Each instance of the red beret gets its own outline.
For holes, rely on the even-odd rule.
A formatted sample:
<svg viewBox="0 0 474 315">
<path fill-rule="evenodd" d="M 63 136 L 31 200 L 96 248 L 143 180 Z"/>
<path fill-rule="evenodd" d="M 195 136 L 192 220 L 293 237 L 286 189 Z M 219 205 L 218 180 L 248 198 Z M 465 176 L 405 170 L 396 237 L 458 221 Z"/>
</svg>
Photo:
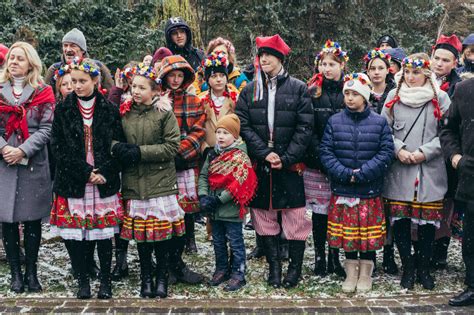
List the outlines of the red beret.
<svg viewBox="0 0 474 315">
<path fill-rule="evenodd" d="M 266 52 L 276 56 L 283 60 L 285 55 L 286 57 L 290 53 L 291 49 L 278 34 L 272 36 L 266 37 L 256 37 L 256 45 L 258 50 L 259 56 L 262 52 Z"/>
</svg>

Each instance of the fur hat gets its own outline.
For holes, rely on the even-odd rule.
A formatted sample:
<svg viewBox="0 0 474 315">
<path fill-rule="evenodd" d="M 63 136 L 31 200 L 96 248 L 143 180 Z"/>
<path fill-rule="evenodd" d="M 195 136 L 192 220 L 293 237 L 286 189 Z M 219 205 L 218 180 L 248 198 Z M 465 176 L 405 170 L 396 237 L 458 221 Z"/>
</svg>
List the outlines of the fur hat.
<svg viewBox="0 0 474 315">
<path fill-rule="evenodd" d="M 63 37 L 62 42 L 63 43 L 67 42 L 76 44 L 78 46 L 85 52 L 87 52 L 87 47 L 86 40 L 84 35 L 79 29 L 75 28 L 74 28 L 70 31 Z"/>
<path fill-rule="evenodd" d="M 225 129 L 233 135 L 235 139 L 239 139 L 240 129 L 240 121 L 239 117 L 235 114 L 228 114 L 230 115 L 226 115 L 219 119 L 217 123 L 216 130 L 217 132 L 217 129 L 221 128 Z"/>
<path fill-rule="evenodd" d="M 370 80 L 368 76 L 362 73 L 354 73 L 349 75 L 345 76 L 344 81 L 343 93 L 347 90 L 352 90 L 358 93 L 363 96 L 366 101 L 369 102 L 370 97 L 372 88 Z"/>
</svg>

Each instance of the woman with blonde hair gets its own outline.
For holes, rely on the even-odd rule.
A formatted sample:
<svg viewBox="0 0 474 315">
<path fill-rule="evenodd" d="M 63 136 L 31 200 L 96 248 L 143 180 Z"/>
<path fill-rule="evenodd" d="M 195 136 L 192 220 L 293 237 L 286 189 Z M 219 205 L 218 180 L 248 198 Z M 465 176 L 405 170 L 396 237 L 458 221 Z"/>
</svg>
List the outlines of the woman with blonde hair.
<svg viewBox="0 0 474 315">
<path fill-rule="evenodd" d="M 37 278 L 37 260 L 41 237 L 41 219 L 49 215 L 52 192 L 47 147 L 51 131 L 55 100 L 52 88 L 44 83 L 41 76 L 42 68 L 41 61 L 36 51 L 30 44 L 23 42 L 17 42 L 11 46 L 6 58 L 6 65 L 0 76 L 0 135 L 0 149 L 1 153 L 0 164 L 0 199 L 2 203 L 0 207 L 0 222 L 2 222 L 3 238 L 11 272 L 11 290 L 17 293 L 23 292 L 26 285 L 29 292 L 37 292 L 43 290 Z M 19 239 L 19 222 L 24 223 L 24 239 L 26 255 L 26 270 L 24 278 L 21 269 Z"/>
<path fill-rule="evenodd" d="M 418 238 L 417 261 L 416 265 L 417 279 L 425 289 L 434 289 L 434 280 L 430 274 L 430 263 L 433 253 L 432 249 L 436 228 L 440 228 L 443 206 L 443 200 L 447 190 L 447 172 L 440 145 L 439 132 L 440 119 L 450 106 L 450 100 L 447 94 L 439 88 L 434 75 L 430 69 L 430 57 L 424 53 L 417 53 L 409 56 L 402 61 L 402 71 L 397 74 L 398 87 L 390 92 L 381 113 L 387 120 L 394 136 L 395 153 L 396 159 L 385 178 L 384 192 L 385 206 L 390 214 L 394 237 L 402 261 L 403 271 L 401 282 L 402 287 L 410 290 L 414 288 L 415 276 L 415 259 L 411 252 L 411 226 L 416 225 Z"/>
</svg>

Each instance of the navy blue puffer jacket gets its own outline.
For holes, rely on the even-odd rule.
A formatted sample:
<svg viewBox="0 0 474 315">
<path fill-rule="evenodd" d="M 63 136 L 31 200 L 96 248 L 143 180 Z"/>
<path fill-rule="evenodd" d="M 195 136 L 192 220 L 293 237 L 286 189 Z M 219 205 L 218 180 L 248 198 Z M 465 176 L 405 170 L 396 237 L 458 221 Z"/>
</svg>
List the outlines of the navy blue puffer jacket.
<svg viewBox="0 0 474 315">
<path fill-rule="evenodd" d="M 391 131 L 385 118 L 375 113 L 367 105 L 363 112 L 354 112 L 346 108 L 341 112 L 334 115 L 328 121 L 320 147 L 320 156 L 322 164 L 329 174 L 332 192 L 336 195 L 351 197 L 372 198 L 380 195 L 382 191 L 384 173 L 387 171 L 394 157 L 394 145 Z M 355 183 L 351 183 L 352 174 L 355 178 Z M 354 172 L 357 168 L 361 171 Z"/>
</svg>

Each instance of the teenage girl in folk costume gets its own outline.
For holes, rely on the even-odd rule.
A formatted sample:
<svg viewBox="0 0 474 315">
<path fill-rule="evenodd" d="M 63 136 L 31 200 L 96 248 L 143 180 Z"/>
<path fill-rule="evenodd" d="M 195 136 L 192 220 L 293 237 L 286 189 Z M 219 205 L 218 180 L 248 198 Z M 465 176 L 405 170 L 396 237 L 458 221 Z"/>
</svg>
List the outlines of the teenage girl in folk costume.
<svg viewBox="0 0 474 315">
<path fill-rule="evenodd" d="M 194 79 L 194 71 L 187 61 L 181 56 L 176 55 L 163 58 L 158 76 L 162 83 L 163 92 L 168 92 L 171 99 L 174 114 L 177 119 L 180 131 L 180 145 L 175 159 L 178 187 L 178 200 L 182 209 L 186 212 L 185 218 L 186 236 L 174 236 L 171 257 L 171 267 L 172 275 L 179 281 L 192 284 L 200 283 L 204 280 L 202 276 L 192 271 L 187 267 L 182 259 L 182 255 L 186 244 L 194 243 L 194 214 L 199 211 L 199 203 L 197 192 L 198 167 L 200 158 L 201 146 L 205 138 L 206 132 L 204 128 L 206 117 L 203 106 L 197 96 L 187 91 Z"/>
<path fill-rule="evenodd" d="M 348 60 L 347 52 L 343 51 L 339 43 L 328 40 L 316 57 L 315 64 L 317 72 L 308 83 L 309 92 L 311 96 L 314 113 L 314 126 L 312 140 L 305 158 L 306 169 L 304 173 L 304 182 L 307 208 L 312 210 L 313 237 L 316 251 L 314 273 L 319 276 L 324 276 L 328 273 L 336 273 L 340 276 L 345 276 L 344 270 L 339 262 L 339 249 L 330 249 L 326 265 L 325 249 L 327 229 L 327 214 L 331 193 L 328 179 L 319 157 L 319 147 L 328 119 L 333 115 L 343 110 L 344 106 L 343 87 L 343 71 Z"/>
<path fill-rule="evenodd" d="M 37 261 L 41 238 L 41 220 L 48 216 L 51 200 L 51 182 L 48 158 L 47 145 L 50 135 L 55 101 L 53 92 L 50 86 L 45 85 L 41 76 L 42 68 L 42 63 L 36 51 L 30 44 L 23 42 L 15 42 L 6 55 L 5 67 L 0 75 L 0 196 L 1 203 L 0 210 L 0 219 L 2 223 L 3 241 L 11 274 L 10 290 L 16 293 L 22 293 L 26 289 L 30 292 L 37 292 L 43 290 L 37 278 Z M 22 273 L 20 259 L 20 222 L 24 227 L 25 265 L 25 274 Z"/>
<path fill-rule="evenodd" d="M 425 289 L 433 289 L 435 284 L 430 272 L 430 262 L 432 254 L 435 229 L 439 227 L 443 208 L 443 199 L 447 190 L 447 172 L 442 154 L 438 132 L 441 116 L 449 108 L 450 102 L 448 95 L 439 88 L 431 71 L 429 57 L 423 53 L 410 55 L 402 61 L 402 71 L 397 74 L 398 88 L 389 93 L 382 114 L 388 121 L 392 129 L 394 139 L 396 160 L 393 164 L 387 176 L 383 194 L 385 205 L 390 213 L 395 242 L 398 247 L 403 267 L 401 286 L 408 289 L 413 289 L 415 281 L 415 262 L 411 250 L 412 245 L 410 232 L 412 224 L 417 225 L 418 245 L 416 268 L 417 279 Z"/>
<path fill-rule="evenodd" d="M 122 118 L 122 123 L 127 143 L 116 144 L 113 148 L 113 155 L 118 157 L 124 168 L 122 174 L 122 195 L 126 203 L 126 214 L 120 237 L 126 240 L 135 240 L 137 244 L 141 269 L 141 296 L 166 298 L 168 293 L 168 277 L 170 241 L 173 235 L 181 237 L 184 233 L 184 211 L 180 208 L 176 196 L 178 192 L 176 181 L 176 172 L 174 164 L 174 158 L 178 150 L 180 142 L 180 136 L 178 124 L 172 110 L 171 103 L 167 95 L 159 97 L 159 93 L 156 74 L 152 67 L 141 64 L 134 69 L 134 77 L 131 85 L 132 93 L 132 100 L 121 104 L 120 111 Z M 152 279 L 153 272 L 151 263 L 153 251 L 156 255 L 157 267 L 156 283 Z"/>
<path fill-rule="evenodd" d="M 343 93 L 346 107 L 343 112 L 333 115 L 329 120 L 321 144 L 320 158 L 330 177 L 332 194 L 328 214 L 328 243 L 331 248 L 343 248 L 346 256 L 345 269 L 347 277 L 342 286 L 343 292 L 362 292 L 371 290 L 372 284 L 372 275 L 376 251 L 383 246 L 385 238 L 385 219 L 381 195 L 384 175 L 392 161 L 393 155 L 393 144 L 392 135 L 386 120 L 372 110 L 369 101 L 372 88 L 368 77 L 361 73 L 357 73 L 346 76 Z"/>
<path fill-rule="evenodd" d="M 78 272 L 79 291 L 76 298 L 86 299 L 91 297 L 91 292 L 87 262 L 88 243 L 97 241 L 101 277 L 98 298 L 107 299 L 112 297 L 111 279 L 110 275 L 112 259 L 112 238 L 118 230 L 122 208 L 118 193 L 120 188 L 119 164 L 111 155 L 112 141 L 124 141 L 118 108 L 107 101 L 97 88 L 100 72 L 96 64 L 90 59 L 76 60 L 72 64 L 71 74 L 74 90 L 56 109 L 51 141 L 52 151 L 56 160 L 56 172 L 53 190 L 56 194 L 50 220 L 52 233 L 62 237 L 71 249 L 71 263 Z"/>
<path fill-rule="evenodd" d="M 389 92 L 396 87 L 393 74 L 390 71 L 390 66 L 392 59 L 391 55 L 384 50 L 380 50 L 379 48 L 375 48 L 367 53 L 367 54 L 364 58 L 367 74 L 372 84 L 372 92 L 370 96 L 370 105 L 373 110 L 380 114 Z M 384 247 L 383 262 L 382 264 L 384 272 L 390 274 L 397 274 L 399 271 L 394 259 L 393 234 L 390 228 L 390 221 L 387 219 L 387 233 L 386 244 Z M 386 218 L 391 214 L 385 213 Z M 376 262 L 374 259 L 374 265 Z"/>
</svg>

